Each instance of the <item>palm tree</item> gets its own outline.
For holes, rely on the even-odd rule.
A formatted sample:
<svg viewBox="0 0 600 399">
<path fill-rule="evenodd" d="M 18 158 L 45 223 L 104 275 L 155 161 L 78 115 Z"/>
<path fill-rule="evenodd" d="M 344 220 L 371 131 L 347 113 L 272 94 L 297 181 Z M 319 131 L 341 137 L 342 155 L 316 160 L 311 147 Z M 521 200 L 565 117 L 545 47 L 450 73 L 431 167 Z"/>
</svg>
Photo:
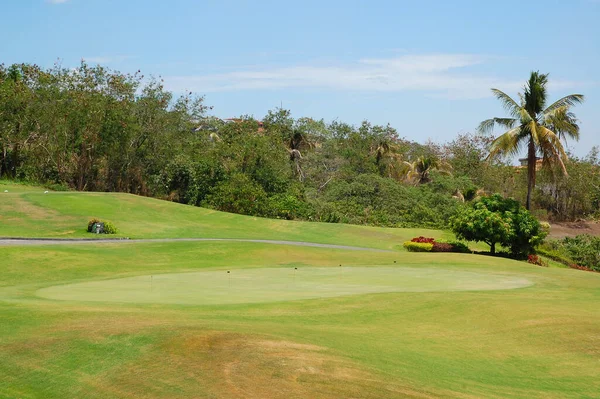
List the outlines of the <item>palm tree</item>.
<svg viewBox="0 0 600 399">
<path fill-rule="evenodd" d="M 306 148 L 312 148 L 316 145 L 306 133 L 299 129 L 293 129 L 289 131 L 289 139 L 287 143 L 287 150 L 289 154 L 290 160 L 293 166 L 293 170 L 298 177 L 300 181 L 304 181 L 305 177 L 304 172 L 301 167 L 300 162 L 302 159 L 302 155 L 300 150 Z"/>
<path fill-rule="evenodd" d="M 546 107 L 548 75 L 532 71 L 529 80 L 525 85 L 523 94 L 519 94 L 520 104 L 505 93 L 497 89 L 491 89 L 496 98 L 500 100 L 505 109 L 509 114 L 510 118 L 494 118 L 483 121 L 479 127 L 479 132 L 490 133 L 497 124 L 508 130 L 492 142 L 488 161 L 500 155 L 516 155 L 523 145 L 527 145 L 528 177 L 528 187 L 526 203 L 526 209 L 530 209 L 532 192 L 535 186 L 536 172 L 536 164 L 538 155 L 542 157 L 542 166 L 558 165 L 567 176 L 565 164 L 567 157 L 561 140 L 568 138 L 579 140 L 579 128 L 575 115 L 570 112 L 570 107 L 583 102 L 584 96 L 580 94 L 571 94 L 560 99 Z"/>
<path fill-rule="evenodd" d="M 398 166 L 403 166 L 402 163 L 403 154 L 401 153 L 402 147 L 402 141 L 388 134 L 378 134 L 372 138 L 369 150 L 370 154 L 375 156 L 375 165 L 380 175 L 395 178 L 398 176 L 398 172 L 403 169 Z"/>
<path fill-rule="evenodd" d="M 443 174 L 451 174 L 452 168 L 450 164 L 433 156 L 422 156 L 412 163 L 404 161 L 404 165 L 406 166 L 406 181 L 418 184 L 424 184 L 431 181 L 430 174 L 431 171 L 436 170 Z"/>
</svg>

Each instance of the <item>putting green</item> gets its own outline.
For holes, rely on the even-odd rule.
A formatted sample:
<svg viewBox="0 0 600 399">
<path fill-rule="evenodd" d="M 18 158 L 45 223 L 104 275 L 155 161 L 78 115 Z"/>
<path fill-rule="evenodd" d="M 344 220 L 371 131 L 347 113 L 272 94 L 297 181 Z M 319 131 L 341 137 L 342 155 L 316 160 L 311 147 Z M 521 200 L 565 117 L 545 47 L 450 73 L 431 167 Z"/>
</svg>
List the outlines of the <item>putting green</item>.
<svg viewBox="0 0 600 399">
<path fill-rule="evenodd" d="M 532 281 L 516 276 L 445 269 L 430 267 L 419 268 L 405 267 L 304 267 L 296 269 L 287 268 L 232 269 L 229 274 L 225 270 L 138 276 L 126 278 L 78 283 L 50 287 L 38 290 L 36 294 L 44 298 L 58 300 L 201 305 L 260 303 L 388 292 L 412 292 L 498 290 L 519 288 L 532 285 Z"/>
</svg>

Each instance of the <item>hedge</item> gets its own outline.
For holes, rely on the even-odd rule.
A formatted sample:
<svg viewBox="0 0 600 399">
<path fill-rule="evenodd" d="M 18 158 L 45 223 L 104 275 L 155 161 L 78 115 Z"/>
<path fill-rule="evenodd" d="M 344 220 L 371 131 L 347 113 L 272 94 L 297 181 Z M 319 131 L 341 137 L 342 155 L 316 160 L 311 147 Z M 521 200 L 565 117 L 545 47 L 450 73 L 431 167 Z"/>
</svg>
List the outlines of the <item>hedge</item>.
<svg viewBox="0 0 600 399">
<path fill-rule="evenodd" d="M 408 251 L 413 252 L 431 252 L 433 248 L 434 244 L 430 243 L 419 243 L 410 241 L 406 241 L 403 245 Z"/>
</svg>

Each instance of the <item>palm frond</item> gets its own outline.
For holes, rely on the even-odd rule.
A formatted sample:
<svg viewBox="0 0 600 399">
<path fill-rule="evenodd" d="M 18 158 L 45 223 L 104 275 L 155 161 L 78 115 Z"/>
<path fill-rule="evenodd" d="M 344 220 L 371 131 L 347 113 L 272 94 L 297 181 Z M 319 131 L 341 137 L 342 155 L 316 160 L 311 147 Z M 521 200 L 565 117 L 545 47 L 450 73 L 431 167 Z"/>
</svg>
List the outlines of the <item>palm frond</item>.
<svg viewBox="0 0 600 399">
<path fill-rule="evenodd" d="M 527 110 L 526 108 L 522 107 L 519 111 L 519 117 L 520 123 L 524 125 L 529 123 L 533 121 L 534 119 Z"/>
<path fill-rule="evenodd" d="M 529 113 L 533 117 L 541 112 L 544 108 L 546 100 L 546 87 L 548 80 L 548 74 L 542 74 L 537 71 L 532 71 L 529 79 L 525 86 L 524 93 L 524 101 L 523 106 Z"/>
<path fill-rule="evenodd" d="M 490 150 L 487 160 L 490 161 L 500 156 L 512 156 L 517 155 L 520 151 L 523 137 L 521 125 L 506 132 L 497 138 L 491 143 Z"/>
<path fill-rule="evenodd" d="M 569 106 L 563 106 L 554 109 L 543 115 L 543 125 L 557 133 L 560 139 L 564 139 L 568 137 L 577 141 L 579 138 L 579 126 L 576 118 L 574 114 L 569 111 Z"/>
<path fill-rule="evenodd" d="M 568 174 L 565 165 L 567 159 L 567 155 L 561 142 L 558 134 L 543 126 L 538 126 L 539 144 L 539 149 L 542 154 L 544 165 L 558 164 L 566 177 Z"/>
<path fill-rule="evenodd" d="M 513 118 L 495 118 L 489 119 L 481 122 L 477 130 L 482 134 L 486 134 L 491 133 L 496 125 L 502 126 L 507 129 L 512 129 L 517 124 L 517 120 Z"/>
<path fill-rule="evenodd" d="M 543 112 L 545 114 L 549 113 L 556 109 L 563 107 L 571 107 L 584 101 L 584 95 L 580 94 L 572 94 L 564 97 L 556 101 L 545 109 Z"/>
<path fill-rule="evenodd" d="M 498 89 L 492 88 L 492 91 L 494 95 L 502 104 L 505 109 L 511 116 L 515 118 L 519 117 L 520 113 L 520 108 L 522 108 L 518 103 L 507 94 L 502 91 Z"/>
</svg>

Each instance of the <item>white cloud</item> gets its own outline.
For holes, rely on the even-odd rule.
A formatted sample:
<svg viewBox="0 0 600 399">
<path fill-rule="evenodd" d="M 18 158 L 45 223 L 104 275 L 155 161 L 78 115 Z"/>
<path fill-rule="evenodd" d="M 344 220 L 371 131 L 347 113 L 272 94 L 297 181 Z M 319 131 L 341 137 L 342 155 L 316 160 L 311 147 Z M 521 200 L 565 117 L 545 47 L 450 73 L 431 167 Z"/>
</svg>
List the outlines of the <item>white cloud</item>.
<svg viewBox="0 0 600 399">
<path fill-rule="evenodd" d="M 524 80 L 512 80 L 490 75 L 483 75 L 473 71 L 479 65 L 491 61 L 491 57 L 466 54 L 430 54 L 428 55 L 404 55 L 392 58 L 362 59 L 351 64 L 322 66 L 316 65 L 304 65 L 280 67 L 247 68 L 231 72 L 200 75 L 176 76 L 168 76 L 164 78 L 166 87 L 175 92 L 182 92 L 188 90 L 200 93 L 247 90 L 264 90 L 304 88 L 341 91 L 388 92 L 421 91 L 429 96 L 456 99 L 477 99 L 491 96 L 490 88 L 497 87 L 514 94 L 522 88 Z M 551 89 L 561 89 L 575 86 L 574 82 L 551 80 Z"/>
<path fill-rule="evenodd" d="M 504 89 L 517 91 L 522 85 L 522 81 L 512 81 L 491 76 L 485 76 L 472 72 L 471 68 L 490 60 L 490 58 L 476 55 L 462 54 L 431 54 L 427 55 L 404 55 L 392 58 L 362 59 L 351 64 L 322 66 L 316 65 L 305 65 L 281 67 L 277 68 L 271 67 L 240 70 L 232 72 L 201 75 L 177 76 L 165 76 L 165 84 L 171 90 L 178 92 L 189 90 L 201 93 L 227 91 L 305 88 L 345 91 L 395 92 L 410 91 L 422 91 L 434 96 L 457 98 L 480 98 L 490 96 L 490 87 L 500 87 Z"/>
<path fill-rule="evenodd" d="M 46 0 L 48 3 L 53 4 L 61 4 L 66 3 L 71 0 Z"/>
</svg>

